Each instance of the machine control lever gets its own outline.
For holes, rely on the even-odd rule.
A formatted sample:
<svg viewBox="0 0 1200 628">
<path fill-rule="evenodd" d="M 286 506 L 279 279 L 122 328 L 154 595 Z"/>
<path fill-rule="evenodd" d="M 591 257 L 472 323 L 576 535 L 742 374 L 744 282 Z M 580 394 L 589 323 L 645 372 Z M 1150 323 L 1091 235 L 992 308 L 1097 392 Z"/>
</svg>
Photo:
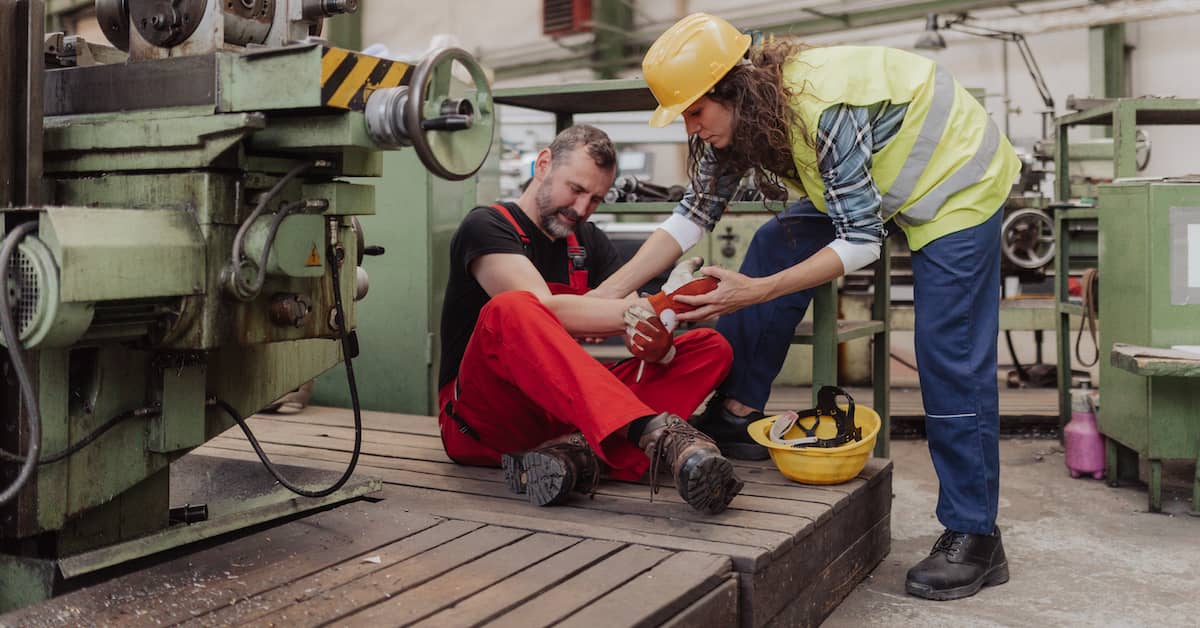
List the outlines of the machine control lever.
<svg viewBox="0 0 1200 628">
<path fill-rule="evenodd" d="M 458 131 L 470 129 L 474 123 L 471 115 L 452 114 L 425 120 L 421 122 L 421 129 L 427 131 Z"/>
</svg>

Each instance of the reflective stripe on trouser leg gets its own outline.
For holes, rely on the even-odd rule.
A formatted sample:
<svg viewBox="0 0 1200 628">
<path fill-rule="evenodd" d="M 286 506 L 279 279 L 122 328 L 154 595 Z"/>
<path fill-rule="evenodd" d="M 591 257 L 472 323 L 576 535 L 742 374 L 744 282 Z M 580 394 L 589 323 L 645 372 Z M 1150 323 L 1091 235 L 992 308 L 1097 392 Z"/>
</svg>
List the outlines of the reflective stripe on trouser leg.
<svg viewBox="0 0 1200 628">
<path fill-rule="evenodd" d="M 997 356 L 1001 211 L 981 225 L 939 238 L 913 254 L 915 325 L 915 341 L 929 450 L 939 480 L 938 519 L 948 529 L 973 534 L 991 534 L 997 513 L 999 488 Z"/>
<path fill-rule="evenodd" d="M 722 393 L 751 407 L 763 409 L 770 394 L 770 389 L 785 360 L 796 326 L 803 317 L 812 297 L 812 289 L 783 296 L 768 302 L 751 306 L 719 317 L 716 328 L 731 343 L 734 359 L 729 376 L 718 389 Z M 832 220 L 812 207 L 810 203 L 797 203 L 759 228 L 750 244 L 740 272 L 751 277 L 767 276 L 792 266 L 810 257 L 834 239 Z"/>
</svg>

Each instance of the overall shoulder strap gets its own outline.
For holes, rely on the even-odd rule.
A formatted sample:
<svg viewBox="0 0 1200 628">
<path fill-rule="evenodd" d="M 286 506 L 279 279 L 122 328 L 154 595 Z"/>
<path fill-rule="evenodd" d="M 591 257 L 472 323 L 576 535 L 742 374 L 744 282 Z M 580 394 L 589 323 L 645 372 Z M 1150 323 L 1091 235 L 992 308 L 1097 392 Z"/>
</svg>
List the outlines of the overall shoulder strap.
<svg viewBox="0 0 1200 628">
<path fill-rule="evenodd" d="M 500 203 L 495 203 L 491 207 L 497 210 L 515 229 L 524 247 L 527 247 L 530 243 L 530 239 L 523 229 L 513 216 L 508 207 Z"/>
</svg>

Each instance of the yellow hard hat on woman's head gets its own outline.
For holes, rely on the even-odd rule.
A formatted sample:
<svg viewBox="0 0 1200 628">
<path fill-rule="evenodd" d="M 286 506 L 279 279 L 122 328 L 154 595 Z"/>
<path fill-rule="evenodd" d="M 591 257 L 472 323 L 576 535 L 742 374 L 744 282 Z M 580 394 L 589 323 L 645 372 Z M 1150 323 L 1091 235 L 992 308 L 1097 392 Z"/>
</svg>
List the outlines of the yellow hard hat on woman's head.
<svg viewBox="0 0 1200 628">
<path fill-rule="evenodd" d="M 703 13 L 694 13 L 680 20 L 666 31 L 654 42 L 643 59 L 643 78 L 660 105 L 648 121 L 652 127 L 665 127 L 684 110 L 711 89 L 745 54 L 751 44 L 751 36 L 742 33 L 724 19 Z"/>
</svg>

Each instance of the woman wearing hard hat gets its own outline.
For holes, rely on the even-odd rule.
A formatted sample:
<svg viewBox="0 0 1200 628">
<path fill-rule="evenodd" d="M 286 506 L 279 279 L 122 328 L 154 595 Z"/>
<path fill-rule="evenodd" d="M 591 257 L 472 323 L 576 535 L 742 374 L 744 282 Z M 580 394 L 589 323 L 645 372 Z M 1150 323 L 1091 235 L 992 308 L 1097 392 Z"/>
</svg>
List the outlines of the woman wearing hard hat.
<svg viewBox="0 0 1200 628">
<path fill-rule="evenodd" d="M 699 12 L 678 21 L 651 46 L 643 61 L 644 78 L 659 104 L 649 123 L 661 128 L 682 114 L 689 138 L 690 188 L 678 207 L 631 260 L 600 288 L 626 294 L 667 268 L 719 220 L 741 177 L 748 171 L 767 198 L 784 199 L 789 189 L 804 198 L 758 229 L 740 272 L 709 266 L 701 271 L 720 280 L 719 288 L 707 294 L 677 299 L 698 308 L 680 320 L 700 320 L 723 314 L 717 326 L 734 347 L 735 365 L 697 426 L 716 438 L 733 457 L 766 458 L 765 453 L 745 432 L 746 424 L 759 417 L 814 287 L 877 260 L 886 219 L 903 228 L 913 255 L 916 347 L 929 446 L 940 485 L 937 516 L 946 529 L 927 558 L 907 572 L 906 590 L 930 599 L 957 599 L 1009 578 L 996 518 L 999 488 L 997 358 L 1000 229 L 1001 209 L 1020 164 L 1011 146 L 980 104 L 943 69 L 924 57 L 885 47 L 809 47 L 785 40 L 752 47 L 750 38 L 722 19 Z"/>
</svg>

